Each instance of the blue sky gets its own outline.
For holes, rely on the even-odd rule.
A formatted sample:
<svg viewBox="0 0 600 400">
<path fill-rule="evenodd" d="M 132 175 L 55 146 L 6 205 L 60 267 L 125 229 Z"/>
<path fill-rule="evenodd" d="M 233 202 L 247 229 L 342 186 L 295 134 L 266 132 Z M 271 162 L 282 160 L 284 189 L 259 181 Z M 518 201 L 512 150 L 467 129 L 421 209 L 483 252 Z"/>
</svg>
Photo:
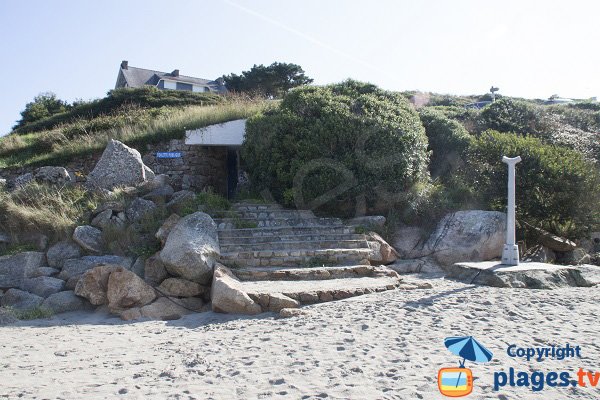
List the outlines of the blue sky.
<svg viewBox="0 0 600 400">
<path fill-rule="evenodd" d="M 388 1 L 328 0 L 289 1 L 275 0 L 173 0 L 169 1 L 135 0 L 77 0 L 0 0 L 0 36 L 2 55 L 0 66 L 4 92 L 0 98 L 0 134 L 8 132 L 26 103 L 40 92 L 51 91 L 68 101 L 101 97 L 115 85 L 120 60 L 129 60 L 129 65 L 167 71 L 179 68 L 182 74 L 213 79 L 221 75 L 249 69 L 253 64 L 269 64 L 274 61 L 298 63 L 318 85 L 350 78 L 369 81 L 389 90 L 417 90 L 457 94 L 484 94 L 492 84 L 499 87 L 502 94 L 534 98 L 546 98 L 553 94 L 581 98 L 600 96 L 600 52 L 596 51 L 600 38 L 600 1 L 512 1 L 429 0 L 417 1 L 393 0 Z"/>
</svg>

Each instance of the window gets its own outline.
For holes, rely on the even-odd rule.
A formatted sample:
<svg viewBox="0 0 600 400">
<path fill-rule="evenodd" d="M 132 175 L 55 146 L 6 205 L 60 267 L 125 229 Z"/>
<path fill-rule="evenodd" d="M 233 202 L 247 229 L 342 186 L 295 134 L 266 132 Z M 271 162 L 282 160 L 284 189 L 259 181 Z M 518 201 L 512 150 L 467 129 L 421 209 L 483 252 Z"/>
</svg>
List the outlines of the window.
<svg viewBox="0 0 600 400">
<path fill-rule="evenodd" d="M 164 85 L 164 89 L 168 89 L 175 90 L 177 89 L 176 84 L 176 82 L 166 81 L 167 80 L 163 81 Z"/>
<path fill-rule="evenodd" d="M 194 85 L 193 88 L 193 92 L 208 92 L 209 90 L 209 88 L 205 86 L 198 86 Z"/>
</svg>

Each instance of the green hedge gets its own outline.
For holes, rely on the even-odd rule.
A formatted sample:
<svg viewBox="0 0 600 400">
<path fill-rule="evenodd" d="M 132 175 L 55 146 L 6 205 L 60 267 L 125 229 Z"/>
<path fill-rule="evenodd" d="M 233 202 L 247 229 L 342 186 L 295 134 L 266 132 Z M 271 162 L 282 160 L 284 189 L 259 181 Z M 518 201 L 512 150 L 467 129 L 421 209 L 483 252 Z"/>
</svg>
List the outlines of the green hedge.
<svg viewBox="0 0 600 400">
<path fill-rule="evenodd" d="M 324 211 L 342 215 L 354 212 L 355 199 L 364 197 L 368 206 L 383 201 L 390 209 L 394 204 L 393 195 L 409 189 L 414 185 L 427 180 L 427 139 L 418 115 L 402 95 L 384 91 L 373 85 L 352 81 L 323 87 L 304 87 L 291 91 L 276 109 L 249 119 L 246 129 L 246 137 L 242 150 L 247 169 L 255 186 L 269 189 L 277 200 L 290 205 L 315 207 L 319 204 Z"/>
<path fill-rule="evenodd" d="M 501 162 L 502 156 L 521 156 L 522 162 L 517 165 L 516 191 L 517 201 L 517 219 L 548 230 L 555 233 L 569 236 L 573 238 L 581 237 L 600 226 L 600 175 L 596 166 L 584 160 L 580 153 L 567 149 L 545 144 L 537 138 L 520 136 L 492 131 L 486 131 L 472 143 L 468 151 L 467 162 L 462 171 L 462 179 L 468 184 L 484 206 L 501 211 L 505 210 L 507 193 L 507 165 Z"/>
</svg>

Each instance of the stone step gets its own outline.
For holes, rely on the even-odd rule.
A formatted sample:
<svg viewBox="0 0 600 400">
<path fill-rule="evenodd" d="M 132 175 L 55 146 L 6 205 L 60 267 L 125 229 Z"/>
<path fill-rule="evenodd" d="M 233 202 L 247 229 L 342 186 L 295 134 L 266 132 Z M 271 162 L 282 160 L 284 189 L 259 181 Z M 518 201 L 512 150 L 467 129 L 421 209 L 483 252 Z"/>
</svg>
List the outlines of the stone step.
<svg viewBox="0 0 600 400">
<path fill-rule="evenodd" d="M 222 253 L 227 253 L 239 251 L 287 250 L 308 249 L 351 249 L 368 248 L 368 243 L 364 240 L 329 241 L 320 240 L 310 241 L 303 240 L 291 241 L 284 241 L 264 243 L 234 244 L 224 244 L 220 242 L 220 248 Z"/>
<path fill-rule="evenodd" d="M 252 228 L 259 227 L 308 227 L 331 226 L 342 226 L 342 220 L 335 218 L 318 218 L 275 218 L 262 220 L 258 220 L 253 218 L 216 218 L 214 220 L 217 225 L 218 229 L 236 229 L 239 227 L 248 227 L 251 225 L 256 225 Z"/>
<path fill-rule="evenodd" d="M 345 234 L 355 234 L 355 228 L 351 227 L 334 225 L 336 226 L 316 226 L 284 227 L 269 227 L 253 228 L 231 229 L 226 229 L 218 231 L 219 239 L 241 237 L 266 237 L 279 236 L 302 235 L 314 235 Z"/>
<path fill-rule="evenodd" d="M 283 210 L 283 207 L 281 205 L 273 203 L 258 204 L 250 203 L 237 203 L 232 206 L 232 210 L 243 211 L 258 211 L 279 210 Z"/>
<path fill-rule="evenodd" d="M 270 308 L 271 297 L 282 294 L 302 304 L 311 304 L 336 300 L 340 300 L 360 295 L 396 289 L 402 281 L 395 277 L 381 276 L 379 277 L 363 277 L 322 280 L 290 281 L 253 281 L 241 282 L 241 290 L 245 291 L 249 297 L 258 303 L 264 311 L 277 311 Z"/>
<path fill-rule="evenodd" d="M 368 259 L 371 249 L 297 249 L 295 250 L 278 250 L 246 251 L 222 253 L 220 257 L 221 263 L 231 268 L 247 267 L 270 266 L 308 266 L 321 263 L 327 263 L 337 265 L 364 264 L 368 264 Z"/>
<path fill-rule="evenodd" d="M 242 281 L 276 281 L 281 280 L 294 281 L 340 279 L 348 278 L 371 277 L 385 276 L 392 277 L 398 277 L 398 274 L 389 268 L 380 266 L 362 265 L 349 265 L 347 266 L 323 267 L 301 268 L 289 267 L 285 268 L 279 267 L 260 267 L 235 269 L 235 275 Z"/>
<path fill-rule="evenodd" d="M 316 218 L 313 212 L 309 210 L 264 210 L 262 211 L 236 211 L 238 217 L 243 218 L 250 218 L 259 220 L 274 219 L 293 219 L 308 218 L 312 219 Z"/>
<path fill-rule="evenodd" d="M 343 234 L 308 234 L 286 235 L 254 236 L 237 236 L 231 237 L 223 236 L 224 233 L 229 231 L 219 231 L 219 242 L 221 246 L 230 245 L 263 244 L 276 244 L 280 242 L 311 241 L 351 241 L 358 240 L 365 241 L 366 239 L 364 234 L 351 234 L 347 233 Z"/>
</svg>

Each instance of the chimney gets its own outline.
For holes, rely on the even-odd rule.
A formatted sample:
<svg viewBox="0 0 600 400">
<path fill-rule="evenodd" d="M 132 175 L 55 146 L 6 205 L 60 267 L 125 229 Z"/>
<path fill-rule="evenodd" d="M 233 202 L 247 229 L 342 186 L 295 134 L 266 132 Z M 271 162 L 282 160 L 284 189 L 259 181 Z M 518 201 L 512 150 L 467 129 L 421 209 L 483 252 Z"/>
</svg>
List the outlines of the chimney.
<svg viewBox="0 0 600 400">
<path fill-rule="evenodd" d="M 127 70 L 128 68 L 128 62 L 127 60 L 123 60 L 121 64 L 121 69 L 123 69 Z"/>
<path fill-rule="evenodd" d="M 175 77 L 178 77 L 179 75 L 179 69 L 176 69 L 172 71 L 171 75 Z"/>
</svg>

